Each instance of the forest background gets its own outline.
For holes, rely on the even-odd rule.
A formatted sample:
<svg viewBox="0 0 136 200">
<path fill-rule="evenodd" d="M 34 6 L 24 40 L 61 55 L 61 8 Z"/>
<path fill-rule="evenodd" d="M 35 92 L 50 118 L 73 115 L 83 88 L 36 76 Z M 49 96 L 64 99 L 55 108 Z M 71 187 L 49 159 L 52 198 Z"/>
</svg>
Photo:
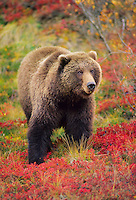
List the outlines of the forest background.
<svg viewBox="0 0 136 200">
<path fill-rule="evenodd" d="M 136 177 L 136 70 L 136 64 L 135 60 L 136 52 L 136 2 L 133 0 L 122 0 L 118 1 L 114 0 L 68 0 L 64 1 L 60 0 L 38 0 L 34 1 L 28 0 L 1 0 L 0 3 L 0 142 L 0 179 L 1 183 L 0 195 L 1 199 L 94 199 L 115 199 L 135 199 Z M 28 166 L 27 155 L 27 128 L 26 119 L 18 100 L 17 85 L 17 72 L 21 61 L 27 53 L 36 48 L 43 46 L 61 46 L 72 51 L 86 51 L 95 50 L 98 54 L 98 61 L 102 67 L 103 75 L 101 84 L 95 95 L 96 103 L 96 111 L 94 128 L 94 132 L 87 143 L 83 138 L 79 146 L 74 141 L 72 145 L 66 136 L 63 128 L 54 131 L 51 138 L 54 145 L 53 149 L 47 156 L 44 163 L 38 166 L 34 164 Z"/>
</svg>

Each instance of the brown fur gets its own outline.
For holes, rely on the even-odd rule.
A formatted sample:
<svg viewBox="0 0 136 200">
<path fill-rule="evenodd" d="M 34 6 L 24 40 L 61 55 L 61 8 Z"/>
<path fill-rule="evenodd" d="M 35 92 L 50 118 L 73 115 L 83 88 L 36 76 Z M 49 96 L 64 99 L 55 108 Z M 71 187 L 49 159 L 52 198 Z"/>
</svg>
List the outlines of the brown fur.
<svg viewBox="0 0 136 200">
<path fill-rule="evenodd" d="M 99 65 L 96 61 L 97 53 L 92 51 L 88 53 L 80 52 L 73 53 L 61 47 L 43 47 L 29 53 L 23 60 L 20 67 L 18 75 L 18 89 L 20 102 L 26 115 L 29 127 L 28 128 L 29 152 L 29 163 L 34 162 L 40 163 L 43 162 L 43 157 L 50 148 L 51 144 L 50 137 L 52 130 L 57 127 L 64 126 L 67 134 L 74 137 L 74 139 L 79 140 L 84 133 L 85 138 L 91 135 L 93 126 L 94 110 L 95 105 L 93 92 L 96 90 L 92 87 L 98 87 L 101 77 L 101 69 Z"/>
</svg>

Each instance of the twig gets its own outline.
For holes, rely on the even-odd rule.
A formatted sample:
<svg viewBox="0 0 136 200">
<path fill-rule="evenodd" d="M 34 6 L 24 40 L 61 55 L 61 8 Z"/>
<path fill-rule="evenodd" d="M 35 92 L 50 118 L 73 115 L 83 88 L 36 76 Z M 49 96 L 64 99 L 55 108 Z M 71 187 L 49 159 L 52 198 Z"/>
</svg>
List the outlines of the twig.
<svg viewBox="0 0 136 200">
<path fill-rule="evenodd" d="M 131 48 L 126 44 L 122 38 L 118 32 L 118 34 L 120 39 L 123 45 L 126 46 L 130 51 L 132 55 L 133 53 L 133 52 Z"/>
<path fill-rule="evenodd" d="M 85 15 L 89 20 L 95 28 L 99 34 L 103 41 L 109 53 L 111 53 L 112 52 L 110 47 L 107 42 L 106 38 L 104 36 L 100 27 L 98 26 L 93 18 L 93 16 L 91 12 L 88 12 L 87 8 L 86 10 L 82 2 L 81 1 L 79 5 L 78 5 L 83 11 Z"/>
<path fill-rule="evenodd" d="M 123 54 L 121 53 L 126 54 L 131 54 L 132 53 L 120 50 L 116 51 L 118 52 L 112 52 L 108 54 L 107 55 L 107 56 L 103 58 L 100 62 L 101 63 L 109 57 L 110 55 L 115 54 Z M 136 54 L 133 54 L 134 55 L 136 56 Z"/>
<path fill-rule="evenodd" d="M 123 36 L 125 28 L 125 19 L 122 19 L 122 39 L 123 37 Z"/>
</svg>

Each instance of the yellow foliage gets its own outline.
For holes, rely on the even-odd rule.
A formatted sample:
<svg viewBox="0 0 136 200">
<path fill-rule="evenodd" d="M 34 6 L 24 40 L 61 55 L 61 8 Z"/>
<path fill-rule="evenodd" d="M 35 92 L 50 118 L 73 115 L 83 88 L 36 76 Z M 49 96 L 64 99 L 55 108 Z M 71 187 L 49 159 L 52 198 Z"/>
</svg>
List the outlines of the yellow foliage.
<svg viewBox="0 0 136 200">
<path fill-rule="evenodd" d="M 81 20 L 80 23 L 82 26 L 84 24 L 84 20 Z"/>
<path fill-rule="evenodd" d="M 91 35 L 91 31 L 89 30 L 87 30 L 88 35 Z"/>
<path fill-rule="evenodd" d="M 107 24 L 102 24 L 102 26 L 103 30 L 107 28 Z"/>
<path fill-rule="evenodd" d="M 121 6 L 122 8 L 122 2 L 120 1 L 114 0 L 110 1 L 116 6 Z"/>
<path fill-rule="evenodd" d="M 131 28 L 135 27 L 136 24 L 134 20 L 131 19 L 131 22 L 128 18 L 127 20 L 127 25 L 130 29 Z"/>
<path fill-rule="evenodd" d="M 81 2 L 81 0 L 75 0 L 76 5 L 77 4 L 80 4 Z"/>
<path fill-rule="evenodd" d="M 112 20 L 110 19 L 109 18 L 109 23 L 113 24 L 112 23 Z"/>
<path fill-rule="evenodd" d="M 118 12 L 115 12 L 115 16 L 118 20 L 119 17 Z"/>
<path fill-rule="evenodd" d="M 96 36 L 99 36 L 99 33 L 96 32 L 96 34 L 95 32 Z"/>
<path fill-rule="evenodd" d="M 0 93 L 0 97 L 6 96 L 7 98 L 8 96 L 8 95 L 6 91 L 2 91 L 2 93 Z"/>
<path fill-rule="evenodd" d="M 92 0 L 75 0 L 75 2 L 78 6 L 81 2 L 82 3 L 87 6 L 88 5 L 92 5 L 92 8 L 95 9 L 94 1 Z"/>
</svg>

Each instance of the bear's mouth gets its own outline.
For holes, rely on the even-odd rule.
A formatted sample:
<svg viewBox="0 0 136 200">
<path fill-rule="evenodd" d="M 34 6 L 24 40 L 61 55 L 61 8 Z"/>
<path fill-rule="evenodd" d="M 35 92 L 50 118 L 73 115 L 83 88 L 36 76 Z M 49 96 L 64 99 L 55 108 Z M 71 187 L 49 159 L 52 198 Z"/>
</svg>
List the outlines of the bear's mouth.
<svg viewBox="0 0 136 200">
<path fill-rule="evenodd" d="M 82 95 L 86 97 L 90 96 L 92 93 L 92 92 L 85 93 L 87 92 L 83 91 L 82 90 Z"/>
</svg>

